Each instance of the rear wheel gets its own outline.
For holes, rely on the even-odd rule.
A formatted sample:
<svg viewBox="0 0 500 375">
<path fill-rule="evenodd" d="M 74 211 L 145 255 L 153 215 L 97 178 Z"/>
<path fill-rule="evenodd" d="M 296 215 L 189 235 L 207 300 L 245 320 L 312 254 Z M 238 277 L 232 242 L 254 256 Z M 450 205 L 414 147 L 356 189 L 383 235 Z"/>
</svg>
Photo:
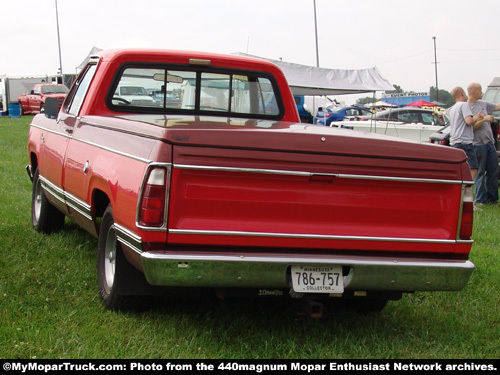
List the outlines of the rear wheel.
<svg viewBox="0 0 500 375">
<path fill-rule="evenodd" d="M 64 224 L 65 215 L 50 203 L 46 196 L 41 183 L 38 168 L 35 171 L 33 180 L 32 201 L 31 209 L 32 215 L 32 224 L 39 232 L 50 233 L 60 230 Z"/>
<path fill-rule="evenodd" d="M 103 215 L 99 232 L 98 245 L 98 254 L 97 271 L 99 292 L 102 301 L 105 307 L 110 310 L 123 310 L 131 308 L 135 309 L 147 306 L 146 302 L 149 297 L 163 289 L 152 286 L 148 284 L 143 273 L 138 270 L 128 262 L 118 241 L 115 226 L 113 211 L 109 204 Z"/>
<path fill-rule="evenodd" d="M 98 276 L 98 284 L 101 299 L 106 308 L 113 310 L 119 310 L 122 306 L 123 300 L 123 296 L 118 293 L 119 285 L 122 279 L 122 271 L 117 263 L 118 256 L 122 256 L 119 245 L 117 239 L 114 224 L 114 219 L 113 212 L 109 204 L 103 216 L 99 233 L 98 244 L 98 262 L 97 266 Z"/>
</svg>

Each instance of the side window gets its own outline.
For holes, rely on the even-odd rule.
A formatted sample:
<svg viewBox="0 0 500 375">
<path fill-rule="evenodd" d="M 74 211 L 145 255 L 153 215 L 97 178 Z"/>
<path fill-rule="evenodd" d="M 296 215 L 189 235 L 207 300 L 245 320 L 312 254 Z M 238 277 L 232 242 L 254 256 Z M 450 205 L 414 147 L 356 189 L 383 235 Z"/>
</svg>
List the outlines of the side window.
<svg viewBox="0 0 500 375">
<path fill-rule="evenodd" d="M 255 78 L 243 75 L 238 75 L 233 77 L 231 105 L 231 111 L 235 113 L 261 115 L 269 115 L 274 116 L 279 114 L 279 109 L 271 82 L 266 78 Z"/>
<path fill-rule="evenodd" d="M 418 113 L 407 111 L 406 111 L 398 114 L 398 121 L 401 121 L 407 123 L 417 123 L 419 122 L 419 118 Z"/>
<path fill-rule="evenodd" d="M 259 93 L 262 97 L 262 100 L 264 105 L 263 112 L 259 113 L 261 114 L 274 116 L 279 114 L 279 108 L 277 102 L 275 93 L 271 82 L 266 78 L 259 77 L 258 80 L 259 89 Z"/>
<path fill-rule="evenodd" d="M 437 126 L 437 123 L 435 119 L 432 114 L 428 113 L 422 113 L 422 123 L 427 125 L 431 125 L 436 124 Z"/>
<path fill-rule="evenodd" d="M 80 75 L 72 88 L 69 93 L 64 105 L 63 111 L 71 115 L 77 116 L 83 102 L 86 93 L 96 70 L 97 64 L 90 64 Z"/>
</svg>

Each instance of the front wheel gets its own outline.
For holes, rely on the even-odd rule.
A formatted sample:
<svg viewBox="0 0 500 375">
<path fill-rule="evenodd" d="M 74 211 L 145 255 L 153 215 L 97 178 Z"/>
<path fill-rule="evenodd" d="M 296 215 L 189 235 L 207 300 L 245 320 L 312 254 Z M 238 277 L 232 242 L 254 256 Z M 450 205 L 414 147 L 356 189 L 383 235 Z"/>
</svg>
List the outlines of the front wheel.
<svg viewBox="0 0 500 375">
<path fill-rule="evenodd" d="M 48 234 L 60 230 L 64 224 L 65 215 L 54 206 L 50 202 L 47 198 L 43 189 L 38 169 L 35 170 L 33 181 L 32 200 L 31 210 L 32 214 L 32 225 L 40 232 L 46 233 Z"/>
</svg>

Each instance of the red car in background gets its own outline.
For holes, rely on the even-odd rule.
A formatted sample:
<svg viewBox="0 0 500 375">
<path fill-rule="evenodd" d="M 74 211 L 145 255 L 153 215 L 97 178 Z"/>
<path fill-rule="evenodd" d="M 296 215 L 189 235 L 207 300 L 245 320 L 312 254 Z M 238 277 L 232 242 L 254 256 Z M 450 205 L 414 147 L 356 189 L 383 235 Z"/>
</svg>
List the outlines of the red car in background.
<svg viewBox="0 0 500 375">
<path fill-rule="evenodd" d="M 18 100 L 22 113 L 31 113 L 35 114 L 44 112 L 45 102 L 48 97 L 57 98 L 60 108 L 69 90 L 64 84 L 56 84 L 46 83 L 44 84 L 36 84 L 29 94 L 19 95 Z"/>
</svg>

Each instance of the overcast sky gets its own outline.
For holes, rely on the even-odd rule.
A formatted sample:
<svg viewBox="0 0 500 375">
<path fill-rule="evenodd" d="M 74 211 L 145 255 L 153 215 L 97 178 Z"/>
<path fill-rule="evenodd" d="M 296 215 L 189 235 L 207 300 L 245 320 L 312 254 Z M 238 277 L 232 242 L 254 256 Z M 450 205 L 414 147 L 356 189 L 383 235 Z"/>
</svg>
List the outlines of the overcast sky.
<svg viewBox="0 0 500 375">
<path fill-rule="evenodd" d="M 316 0 L 317 22 L 319 45 L 319 66 L 326 68 L 355 69 L 377 67 L 384 78 L 408 91 L 427 91 L 436 84 L 434 45 L 433 37 L 436 37 L 438 77 L 438 87 L 449 91 L 457 85 L 466 87 L 471 81 L 479 82 L 485 89 L 495 76 L 500 76 L 500 27 L 498 23 L 500 6 L 499 0 L 422 0 L 418 1 L 396 0 Z M 101 49 L 129 47 L 194 50 L 228 53 L 240 52 L 307 65 L 316 66 L 316 51 L 313 0 L 86 0 L 57 0 L 63 73 L 73 73 L 94 45 Z M 55 0 L 1 0 L 2 31 L 0 58 L 0 74 L 18 75 L 57 74 L 59 63 Z"/>
</svg>

